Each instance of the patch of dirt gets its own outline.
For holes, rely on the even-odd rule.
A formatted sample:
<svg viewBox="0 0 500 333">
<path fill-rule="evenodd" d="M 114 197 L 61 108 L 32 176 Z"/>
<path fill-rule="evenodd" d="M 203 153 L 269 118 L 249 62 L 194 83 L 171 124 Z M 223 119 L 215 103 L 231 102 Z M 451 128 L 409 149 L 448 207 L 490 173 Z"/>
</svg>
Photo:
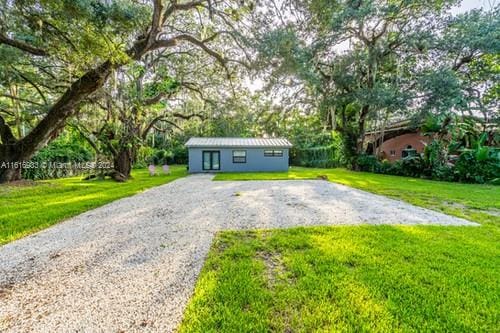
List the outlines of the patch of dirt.
<svg viewBox="0 0 500 333">
<path fill-rule="evenodd" d="M 52 260 L 57 258 L 61 256 L 61 253 L 57 252 L 53 253 L 52 252 L 49 256 L 49 260 L 50 259 Z"/>
<path fill-rule="evenodd" d="M 446 202 L 445 205 L 451 208 L 454 208 L 462 210 L 467 209 L 468 207 L 462 204 L 454 202 Z"/>
<path fill-rule="evenodd" d="M 493 216 L 500 217 L 500 209 L 493 208 L 485 209 L 473 208 L 459 203 L 453 202 L 446 202 L 446 206 L 452 208 L 458 209 L 462 211 L 468 210 L 469 209 L 475 212 L 482 213 Z"/>
<path fill-rule="evenodd" d="M 305 204 L 301 202 L 297 201 L 290 201 L 292 202 L 287 202 L 286 205 L 293 208 L 306 208 L 309 207 Z"/>
<path fill-rule="evenodd" d="M 8 295 L 12 289 L 13 289 L 14 285 L 13 283 L 7 283 L 9 284 L 0 285 L 0 299 L 2 299 Z"/>
<path fill-rule="evenodd" d="M 491 208 L 489 209 L 473 209 L 473 211 L 477 212 L 482 213 L 493 216 L 500 217 L 500 209 Z"/>
<path fill-rule="evenodd" d="M 15 181 L 2 184 L 0 184 L 0 194 L 8 194 L 16 188 L 29 187 L 33 187 L 39 185 L 39 184 L 34 181 L 28 180 L 18 180 L 20 181 Z"/>
<path fill-rule="evenodd" d="M 269 287 L 273 287 L 276 283 L 278 279 L 282 279 L 286 272 L 286 268 L 283 263 L 281 255 L 279 253 L 273 252 L 262 251 L 257 253 L 257 257 L 262 260 L 265 266 L 266 281 Z"/>
<path fill-rule="evenodd" d="M 0 189 L 7 189 L 10 187 L 31 187 L 39 185 L 41 185 L 33 180 L 20 179 L 22 180 L 17 180 L 3 184 L 0 187 Z"/>
<path fill-rule="evenodd" d="M 11 187 L 30 187 L 39 185 L 40 184 L 32 180 L 18 180 L 16 181 L 9 182 L 5 184 L 4 185 L 4 186 Z"/>
</svg>

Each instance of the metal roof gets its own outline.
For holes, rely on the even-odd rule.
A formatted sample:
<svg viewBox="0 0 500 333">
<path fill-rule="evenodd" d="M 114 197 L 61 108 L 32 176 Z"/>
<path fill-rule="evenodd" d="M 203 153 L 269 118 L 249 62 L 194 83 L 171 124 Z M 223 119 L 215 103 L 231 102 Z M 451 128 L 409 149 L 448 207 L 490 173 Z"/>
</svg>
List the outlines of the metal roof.
<svg viewBox="0 0 500 333">
<path fill-rule="evenodd" d="M 187 147 L 272 147 L 289 148 L 293 146 L 287 139 L 281 138 L 235 138 L 213 137 L 202 138 L 198 137 L 193 137 L 188 140 L 185 145 Z"/>
</svg>

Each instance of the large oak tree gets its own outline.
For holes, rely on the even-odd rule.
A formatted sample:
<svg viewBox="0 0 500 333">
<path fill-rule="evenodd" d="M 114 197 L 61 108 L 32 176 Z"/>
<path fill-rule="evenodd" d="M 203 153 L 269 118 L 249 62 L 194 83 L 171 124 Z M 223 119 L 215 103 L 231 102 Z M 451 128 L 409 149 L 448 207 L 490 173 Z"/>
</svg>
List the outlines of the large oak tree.
<svg viewBox="0 0 500 333">
<path fill-rule="evenodd" d="M 190 44 L 202 50 L 223 65 L 229 61 L 223 54 L 227 49 L 215 50 L 211 48 L 211 43 L 222 36 L 229 40 L 234 37 L 234 22 L 242 8 L 242 1 L 189 0 L 115 1 L 81 0 L 77 1 L 57 0 L 1 0 L 0 29 L 0 161 L 3 166 L 0 170 L 0 183 L 20 178 L 19 162 L 29 160 L 32 155 L 60 133 L 68 121 L 88 98 L 103 86 L 111 73 L 123 66 L 139 60 L 146 54 L 156 50 L 175 49 L 182 44 Z"/>
<path fill-rule="evenodd" d="M 261 41 L 259 50 L 266 63 L 271 65 L 270 75 L 278 84 L 291 80 L 299 81 L 305 88 L 299 98 L 303 101 L 304 95 L 309 95 L 312 107 L 318 110 L 327 128 L 340 132 L 344 142 L 344 152 L 350 165 L 355 169 L 357 158 L 364 150 L 364 135 L 368 122 L 380 118 L 410 117 L 417 112 L 448 112 L 476 107 L 480 100 L 472 96 L 484 90 L 481 85 L 495 80 L 493 75 L 485 75 L 473 82 L 470 69 L 471 65 L 491 58 L 499 52 L 498 39 L 499 29 L 498 8 L 488 13 L 478 11 L 453 18 L 447 10 L 459 2 L 454 0 L 374 1 L 363 1 L 299 0 L 281 1 L 269 0 L 273 5 L 267 20 L 272 23 L 263 28 L 268 30 L 259 36 Z M 484 102 L 481 111 L 485 112 Z"/>
</svg>

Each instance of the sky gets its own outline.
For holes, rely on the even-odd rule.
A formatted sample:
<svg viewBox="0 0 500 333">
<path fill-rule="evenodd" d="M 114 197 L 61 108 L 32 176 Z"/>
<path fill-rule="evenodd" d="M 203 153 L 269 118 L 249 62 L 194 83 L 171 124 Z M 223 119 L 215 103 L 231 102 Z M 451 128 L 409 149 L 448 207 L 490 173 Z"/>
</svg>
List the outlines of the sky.
<svg viewBox="0 0 500 333">
<path fill-rule="evenodd" d="M 452 9 L 452 13 L 457 14 L 457 13 L 461 13 L 475 8 L 480 8 L 489 9 L 495 6 L 500 1 L 496 0 L 463 0 L 459 7 L 458 6 Z"/>
</svg>

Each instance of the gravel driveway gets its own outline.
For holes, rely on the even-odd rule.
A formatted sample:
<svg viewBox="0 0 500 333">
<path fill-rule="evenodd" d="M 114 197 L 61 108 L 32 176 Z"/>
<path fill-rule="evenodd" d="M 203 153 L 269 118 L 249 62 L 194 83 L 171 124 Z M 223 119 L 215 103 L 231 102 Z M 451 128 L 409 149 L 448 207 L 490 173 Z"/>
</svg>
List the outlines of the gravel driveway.
<svg viewBox="0 0 500 333">
<path fill-rule="evenodd" d="M 15 332 L 167 332 L 175 330 L 181 319 L 184 308 L 190 296 L 215 232 L 222 229 L 273 228 L 311 225 L 370 224 L 413 224 L 476 225 L 467 221 L 347 187 L 320 180 L 224 182 L 213 182 L 210 175 L 194 175 L 149 190 L 135 196 L 119 200 L 71 219 L 36 234 L 0 247 L 0 331 Z"/>
</svg>

